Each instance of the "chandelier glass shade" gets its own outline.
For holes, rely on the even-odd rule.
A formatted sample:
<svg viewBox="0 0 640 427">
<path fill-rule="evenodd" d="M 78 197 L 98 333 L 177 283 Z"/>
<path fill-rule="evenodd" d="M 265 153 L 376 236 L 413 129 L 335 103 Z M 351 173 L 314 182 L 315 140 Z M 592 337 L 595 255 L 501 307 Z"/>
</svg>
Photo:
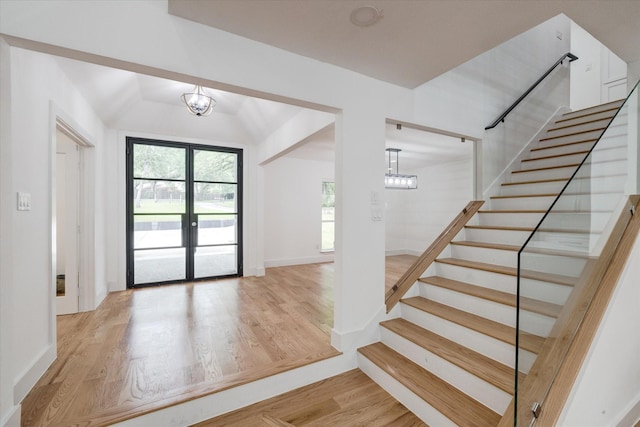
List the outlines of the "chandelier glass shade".
<svg viewBox="0 0 640 427">
<path fill-rule="evenodd" d="M 216 101 L 210 96 L 206 94 L 201 86 L 195 85 L 193 92 L 184 93 L 181 97 L 187 108 L 190 113 L 197 116 L 207 116 L 211 114 L 213 108 L 216 104 Z"/>
<path fill-rule="evenodd" d="M 388 169 L 385 175 L 385 188 L 390 189 L 417 189 L 417 176 L 413 175 L 399 174 L 399 155 L 400 149 L 392 148 L 387 148 L 386 150 L 388 158 Z M 395 164 L 395 167 L 392 165 Z"/>
</svg>

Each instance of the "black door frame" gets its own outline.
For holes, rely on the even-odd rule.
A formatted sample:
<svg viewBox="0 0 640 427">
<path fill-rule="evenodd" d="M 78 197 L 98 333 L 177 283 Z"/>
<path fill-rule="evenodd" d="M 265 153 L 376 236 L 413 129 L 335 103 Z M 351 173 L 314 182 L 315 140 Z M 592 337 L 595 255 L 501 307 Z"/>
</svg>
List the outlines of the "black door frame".
<svg viewBox="0 0 640 427">
<path fill-rule="evenodd" d="M 135 288 L 198 281 L 213 280 L 230 277 L 243 277 L 243 150 L 235 148 L 152 139 L 126 136 L 126 276 L 127 288 Z M 134 205 L 133 201 L 134 187 L 133 152 L 132 148 L 134 144 L 150 145 L 180 148 L 185 149 L 185 188 L 186 210 L 186 220 L 183 220 L 182 228 L 183 244 L 186 250 L 186 279 L 138 284 L 134 284 Z M 237 238 L 237 274 L 198 278 L 193 278 L 194 268 L 194 258 L 197 240 L 197 230 L 190 226 L 197 216 L 194 212 L 193 186 L 194 182 L 193 171 L 193 150 L 203 150 L 237 154 L 236 174 Z"/>
</svg>

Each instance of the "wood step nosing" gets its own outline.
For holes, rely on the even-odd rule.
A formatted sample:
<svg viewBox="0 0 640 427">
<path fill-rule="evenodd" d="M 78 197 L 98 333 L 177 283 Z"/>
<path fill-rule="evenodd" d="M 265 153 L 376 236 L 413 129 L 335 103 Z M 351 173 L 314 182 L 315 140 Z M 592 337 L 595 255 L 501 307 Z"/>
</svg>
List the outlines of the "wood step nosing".
<svg viewBox="0 0 640 427">
<path fill-rule="evenodd" d="M 611 117 L 606 117 L 598 119 L 593 119 L 569 125 L 566 125 L 557 127 L 553 127 L 547 130 L 547 132 L 552 132 L 573 127 L 575 127 L 589 124 L 604 121 L 611 121 L 613 115 L 609 116 Z M 557 124 L 558 122 L 557 121 L 553 124 Z M 572 119 L 576 119 L 575 117 Z M 582 116 L 585 117 L 587 116 Z"/>
<path fill-rule="evenodd" d="M 618 99 L 620 100 L 611 101 L 601 104 L 588 107 L 572 111 L 567 112 L 562 114 L 562 116 L 566 116 L 572 114 L 584 112 L 602 107 L 619 103 L 621 104 L 624 103 L 625 99 Z M 597 110 L 596 112 L 608 111 L 610 109 L 606 108 L 603 110 Z M 616 107 L 612 107 L 611 109 L 619 109 L 621 105 L 620 105 Z"/>
<path fill-rule="evenodd" d="M 554 136 L 542 138 L 539 140 L 540 142 L 569 137 L 593 132 L 603 132 L 606 128 L 607 127 L 603 127 L 599 128 L 595 128 L 590 130 L 580 131 L 577 132 Z"/>
<path fill-rule="evenodd" d="M 553 149 L 574 145 L 589 143 L 598 141 L 598 138 L 593 138 L 591 139 L 587 139 L 574 142 L 560 144 L 541 147 L 532 148 L 530 151 L 537 151 Z"/>
<path fill-rule="evenodd" d="M 534 172 L 548 170 L 556 169 L 569 168 L 576 168 L 581 165 L 579 164 L 581 163 L 575 163 L 577 164 L 572 164 L 553 166 L 549 166 L 545 167 L 528 169 L 524 169 L 512 171 L 512 173 L 519 173 Z"/>
</svg>

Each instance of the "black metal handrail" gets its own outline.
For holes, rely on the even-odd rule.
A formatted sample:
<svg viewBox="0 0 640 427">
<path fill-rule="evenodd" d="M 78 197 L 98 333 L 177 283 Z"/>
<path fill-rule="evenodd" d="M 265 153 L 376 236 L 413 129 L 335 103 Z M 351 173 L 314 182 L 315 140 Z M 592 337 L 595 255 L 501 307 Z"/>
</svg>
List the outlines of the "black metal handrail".
<svg viewBox="0 0 640 427">
<path fill-rule="evenodd" d="M 494 129 L 499 123 L 504 122 L 506 117 L 520 102 L 542 82 L 558 65 L 562 64 L 565 59 L 568 58 L 570 63 L 579 58 L 577 56 L 569 52 L 567 52 L 536 81 L 533 85 L 496 119 L 496 120 L 486 127 L 485 126 L 485 130 Z"/>
</svg>

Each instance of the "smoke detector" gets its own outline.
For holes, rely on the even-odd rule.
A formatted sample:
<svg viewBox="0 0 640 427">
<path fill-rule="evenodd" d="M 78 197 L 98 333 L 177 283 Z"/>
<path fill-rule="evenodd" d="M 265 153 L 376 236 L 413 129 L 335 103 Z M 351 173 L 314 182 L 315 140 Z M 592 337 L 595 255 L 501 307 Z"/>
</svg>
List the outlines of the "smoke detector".
<svg viewBox="0 0 640 427">
<path fill-rule="evenodd" d="M 383 10 L 370 5 L 365 5 L 356 8 L 351 12 L 350 17 L 350 21 L 355 25 L 361 27 L 366 27 L 371 26 L 378 22 L 383 16 L 382 14 Z"/>
</svg>

